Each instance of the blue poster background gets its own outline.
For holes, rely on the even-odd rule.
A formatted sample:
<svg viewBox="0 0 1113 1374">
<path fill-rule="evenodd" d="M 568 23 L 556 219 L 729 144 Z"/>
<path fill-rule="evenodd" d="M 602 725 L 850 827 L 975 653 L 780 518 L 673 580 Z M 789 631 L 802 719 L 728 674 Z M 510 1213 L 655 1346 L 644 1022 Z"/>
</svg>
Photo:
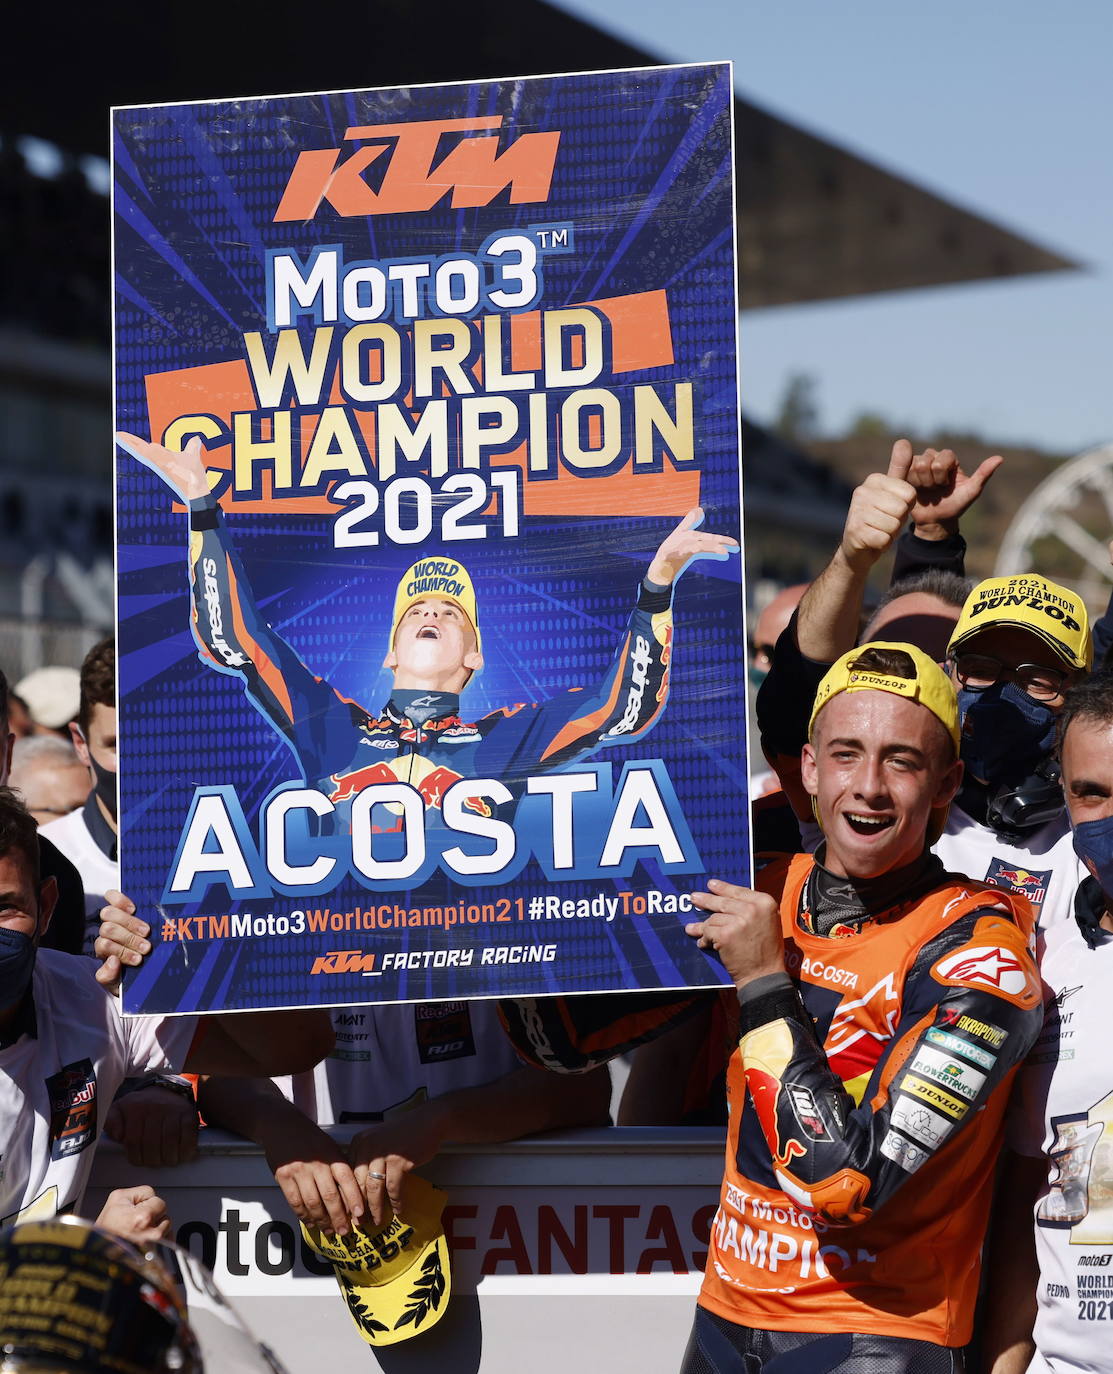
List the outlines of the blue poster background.
<svg viewBox="0 0 1113 1374">
<path fill-rule="evenodd" d="M 631 477 L 620 498 L 591 496 L 615 472 L 631 473 L 629 451 L 600 475 L 559 473 L 562 489 L 575 484 L 581 509 L 530 513 L 527 474 L 517 535 L 491 505 L 472 520 L 485 537 L 453 543 L 438 529 L 421 545 L 392 543 L 381 508 L 360 527 L 379 536 L 376 545 L 334 548 L 337 506 L 304 511 L 272 489 L 271 505 L 221 494 L 228 539 L 249 582 L 257 614 L 315 674 L 377 718 L 392 692 L 384 666 L 398 579 L 417 558 L 463 561 L 475 586 L 486 664 L 460 695 L 463 729 L 495 710 L 606 684 L 652 555 L 682 514 L 652 494 L 681 471 L 697 474 L 705 530 L 740 535 L 730 77 L 725 64 L 115 111 L 114 115 L 117 429 L 161 442 L 169 414 L 219 415 L 220 403 L 204 393 L 205 368 L 243 361 L 248 331 L 273 344 L 266 289 L 273 253 L 339 246 L 346 264 L 475 255 L 493 235 L 569 226 L 567 244 L 539 255 L 544 288 L 532 311 L 663 292 L 673 362 L 604 374 L 595 383 L 629 404 L 633 387 L 654 385 L 673 413 L 678 382 L 692 383 L 694 453 L 687 462 L 665 455 Z M 647 732 L 596 748 L 567 767 L 597 774 L 598 794 L 575 798 L 575 867 L 553 875 L 534 856 L 505 881 L 434 871 L 420 883 L 371 884 L 337 866 L 321 892 L 283 891 L 256 859 L 256 894 L 205 878 L 188 900 L 168 888 L 198 794 L 221 789 L 258 848 L 263 804 L 292 782 L 313 788 L 288 743 L 249 700 L 238 677 L 201 659 L 191 626 L 187 515 L 156 473 L 117 450 L 122 885 L 154 923 L 155 951 L 124 989 L 126 1011 L 152 1013 L 708 985 L 726 982 L 723 970 L 684 935 L 683 895 L 715 875 L 746 882 L 750 874 L 740 555 L 694 561 L 675 582 L 669 699 Z M 525 132 L 561 131 L 547 200 L 516 204 L 506 189 L 485 205 L 454 207 L 448 192 L 429 210 L 343 215 L 326 198 L 309 219 L 273 219 L 300 151 L 359 148 L 343 136 L 349 127 L 501 117 L 500 149 Z M 670 865 L 650 846 L 604 875 L 596 867 L 612 809 L 606 800 L 631 765 L 653 774 L 686 858 Z M 527 844 L 548 813 L 541 797 L 527 825 L 517 780 L 512 802 L 490 808 Z M 228 437 L 205 441 L 211 465 L 229 465 Z M 308 837 L 298 862 L 346 843 L 335 835 L 321 846 Z M 373 839 L 381 857 L 397 853 L 397 835 Z M 308 352 L 315 321 L 294 322 Z M 471 838 L 464 849 L 479 855 L 491 844 Z M 168 380 L 189 405 L 166 401 Z M 252 431 L 259 442 L 272 435 L 265 420 Z M 622 345 L 638 351 L 637 323 Z M 417 520 L 402 498 L 399 520 Z M 427 470 L 400 462 L 401 475 Z"/>
</svg>

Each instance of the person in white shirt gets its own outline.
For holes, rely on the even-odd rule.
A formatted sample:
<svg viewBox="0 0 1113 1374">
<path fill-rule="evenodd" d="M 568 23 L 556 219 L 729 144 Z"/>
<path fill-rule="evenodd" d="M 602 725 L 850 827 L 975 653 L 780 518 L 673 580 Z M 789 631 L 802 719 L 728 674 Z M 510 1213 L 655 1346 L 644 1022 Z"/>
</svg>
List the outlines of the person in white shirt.
<svg viewBox="0 0 1113 1374">
<path fill-rule="evenodd" d="M 117 715 L 115 691 L 115 643 L 110 637 L 93 646 L 83 662 L 80 677 L 80 702 L 77 720 L 70 725 L 72 741 L 79 758 L 88 771 L 91 788 L 82 807 L 42 826 L 41 831 L 73 864 L 80 874 L 85 891 L 86 921 L 85 952 L 91 954 L 99 931 L 99 912 L 105 905 L 105 893 L 121 886 L 117 844 Z"/>
<path fill-rule="evenodd" d="M 166 1069 L 247 1076 L 309 1070 L 333 1047 L 333 1035 L 327 1013 L 316 1011 L 162 1018 L 122 1018 L 117 1001 L 98 982 L 99 965 L 92 960 L 39 947 L 56 899 L 54 880 L 40 880 L 38 838 L 34 820 L 10 790 L 0 787 L 0 1225 L 79 1208 L 87 1181 L 95 1145 L 116 1091 L 126 1077 Z"/>
<path fill-rule="evenodd" d="M 1076 890 L 1073 917 L 1048 931 L 1038 946 L 1046 1007 L 1044 1027 L 1017 1079 L 993 1227 L 985 1369 L 993 1374 L 1056 1374 L 1113 1368 L 1109 1335 L 1113 1312 L 1113 1062 L 1108 1049 L 1113 993 L 1113 674 L 1104 671 L 1069 692 L 1060 727 L 1063 784 L 1073 830 L 1073 844 L 1088 874 Z"/>
</svg>

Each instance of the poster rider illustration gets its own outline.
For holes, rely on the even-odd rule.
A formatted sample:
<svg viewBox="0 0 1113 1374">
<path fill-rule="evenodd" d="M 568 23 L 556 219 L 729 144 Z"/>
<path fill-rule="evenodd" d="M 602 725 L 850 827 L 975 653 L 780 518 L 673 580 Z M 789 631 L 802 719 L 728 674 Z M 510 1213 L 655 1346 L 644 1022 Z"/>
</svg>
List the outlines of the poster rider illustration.
<svg viewBox="0 0 1113 1374">
<path fill-rule="evenodd" d="M 661 543 L 638 590 L 637 601 L 613 663 L 594 690 L 571 689 L 548 701 L 502 707 L 472 721 L 459 714 L 460 693 L 483 664 L 480 614 L 472 581 L 462 562 L 448 555 L 419 559 L 398 582 L 384 666 L 393 672 L 392 694 L 380 714 L 373 714 L 314 674 L 258 613 L 244 570 L 232 546 L 218 502 L 211 494 L 200 441 L 194 438 L 181 453 L 126 433 L 116 439 L 127 452 L 157 473 L 189 507 L 189 560 L 193 590 L 193 629 L 204 661 L 241 677 L 250 702 L 288 743 L 308 782 L 339 806 L 373 783 L 405 782 L 420 792 L 427 808 L 438 810 L 448 788 L 462 777 L 499 778 L 509 789 L 533 775 L 561 770 L 608 744 L 623 744 L 643 734 L 659 718 L 668 694 L 672 635 L 671 601 L 675 580 L 690 561 L 700 558 L 724 559 L 739 548 L 735 539 L 698 530 L 703 511 L 691 510 Z M 477 797 L 464 803 L 488 815 L 488 802 Z"/>
</svg>

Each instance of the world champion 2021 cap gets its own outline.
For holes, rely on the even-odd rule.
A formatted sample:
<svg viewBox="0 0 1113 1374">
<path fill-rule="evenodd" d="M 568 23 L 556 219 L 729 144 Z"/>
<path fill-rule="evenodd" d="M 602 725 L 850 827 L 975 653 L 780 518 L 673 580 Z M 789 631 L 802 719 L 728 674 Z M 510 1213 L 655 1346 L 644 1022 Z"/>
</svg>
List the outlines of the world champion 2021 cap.
<svg viewBox="0 0 1113 1374">
<path fill-rule="evenodd" d="M 824 706 L 834 697 L 844 691 L 878 690 L 916 701 L 934 714 L 949 733 L 957 753 L 960 741 L 959 713 L 956 691 L 946 672 L 925 653 L 912 644 L 875 641 L 852 649 L 833 664 L 818 686 L 809 723 L 808 737 L 812 739 L 816 718 Z M 915 667 L 915 677 L 905 677 L 853 667 L 868 649 L 901 650 L 909 656 Z"/>
<path fill-rule="evenodd" d="M 361 1227 L 345 1236 L 327 1236 L 317 1227 L 300 1226 L 307 1244 L 331 1265 L 354 1322 L 364 1341 L 376 1346 L 398 1343 L 434 1326 L 445 1313 L 451 1294 L 451 1276 L 447 1244 L 441 1220 L 446 1194 L 412 1172 L 405 1183 L 405 1218 L 394 1215 L 386 1225 L 373 1233 Z"/>
<path fill-rule="evenodd" d="M 987 579 L 976 585 L 964 605 L 948 646 L 948 654 L 954 655 L 966 649 L 971 639 L 985 629 L 1006 627 L 1025 630 L 1037 636 L 1069 667 L 1078 670 L 1088 670 L 1092 664 L 1093 650 L 1087 611 L 1081 598 L 1064 586 L 1035 575 L 1019 574 L 1010 577 Z"/>
<path fill-rule="evenodd" d="M 392 648 L 402 618 L 412 605 L 426 597 L 435 597 L 450 601 L 459 607 L 467 618 L 475 633 L 477 651 L 482 652 L 482 648 L 475 591 L 470 575 L 458 560 L 442 557 L 429 557 L 416 562 L 402 575 L 396 590 L 390 643 Z"/>
</svg>

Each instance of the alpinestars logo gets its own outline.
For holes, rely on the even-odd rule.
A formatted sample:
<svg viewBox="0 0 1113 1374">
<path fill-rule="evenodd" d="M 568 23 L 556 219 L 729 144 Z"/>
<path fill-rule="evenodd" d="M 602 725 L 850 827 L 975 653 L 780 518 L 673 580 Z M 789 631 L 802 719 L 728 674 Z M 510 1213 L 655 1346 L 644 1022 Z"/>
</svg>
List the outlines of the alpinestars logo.
<svg viewBox="0 0 1113 1374">
<path fill-rule="evenodd" d="M 207 558 L 203 561 L 204 585 L 204 597 L 209 620 L 211 642 L 225 663 L 231 667 L 240 667 L 247 663 L 247 657 L 231 647 L 225 639 L 220 598 L 220 588 L 216 578 L 217 565 L 214 559 Z"/>
<path fill-rule="evenodd" d="M 934 973 L 942 980 L 974 986 L 983 986 L 1013 996 L 1020 996 L 1029 986 L 1029 970 L 1014 953 L 1000 947 L 985 947 L 962 950 L 944 958 L 935 966 Z"/>
</svg>

